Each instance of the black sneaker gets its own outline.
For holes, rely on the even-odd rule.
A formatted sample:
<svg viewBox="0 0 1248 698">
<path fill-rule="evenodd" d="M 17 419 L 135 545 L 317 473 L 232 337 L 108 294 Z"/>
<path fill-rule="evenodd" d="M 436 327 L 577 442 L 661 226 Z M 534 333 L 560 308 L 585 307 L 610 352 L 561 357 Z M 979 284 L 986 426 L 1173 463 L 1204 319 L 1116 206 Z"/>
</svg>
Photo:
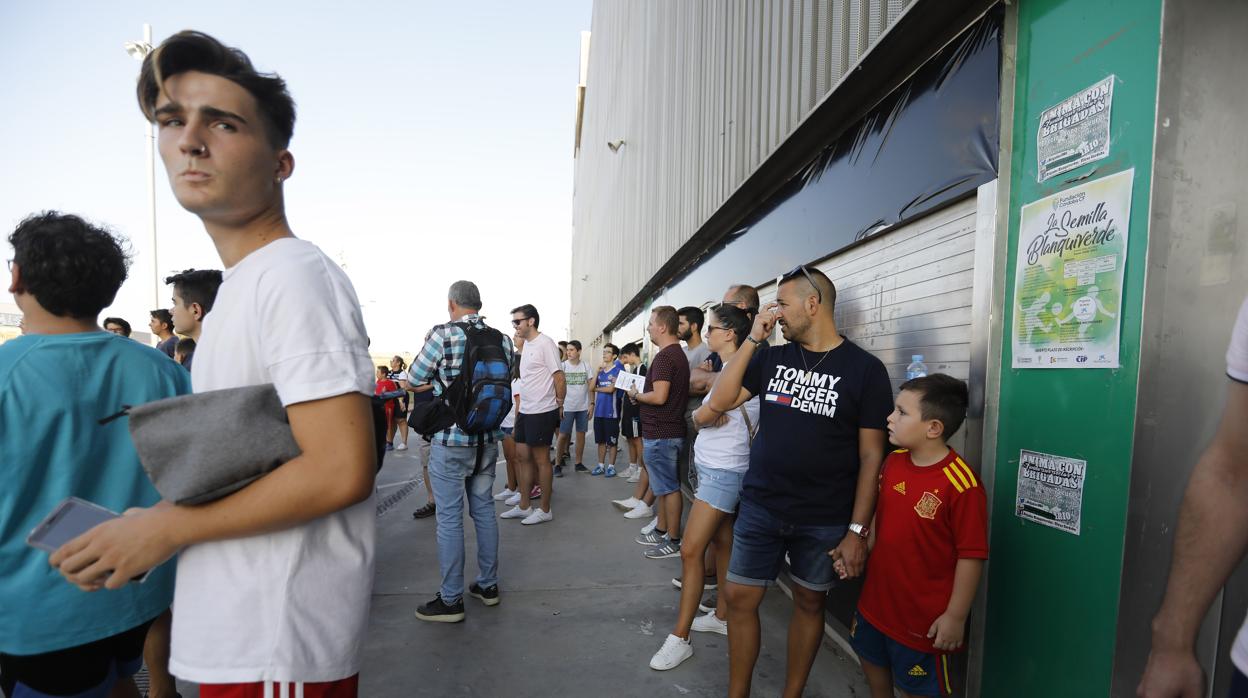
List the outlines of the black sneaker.
<svg viewBox="0 0 1248 698">
<path fill-rule="evenodd" d="M 433 516 L 436 512 L 436 506 L 434 502 L 430 502 L 412 513 L 413 519 L 421 519 Z"/>
<path fill-rule="evenodd" d="M 581 463 L 577 463 L 574 468 L 575 472 L 580 473 L 588 473 L 589 469 L 585 465 Z"/>
<path fill-rule="evenodd" d="M 717 604 L 717 593 L 711 593 L 701 600 L 699 604 L 699 610 L 703 612 L 708 613 L 715 611 Z"/>
<path fill-rule="evenodd" d="M 470 585 L 468 592 L 469 595 L 480 600 L 487 606 L 494 606 L 500 604 L 499 589 L 497 584 L 491 586 L 483 589 L 476 583 Z"/>
<path fill-rule="evenodd" d="M 555 465 L 554 468 L 554 477 L 559 478 L 564 477 L 563 469 L 563 465 Z"/>
<path fill-rule="evenodd" d="M 416 610 L 415 615 L 418 619 L 434 622 L 453 623 L 462 622 L 465 616 L 462 598 L 454 604 L 450 605 L 446 604 L 438 592 L 435 599 L 421 606 Z"/>
</svg>

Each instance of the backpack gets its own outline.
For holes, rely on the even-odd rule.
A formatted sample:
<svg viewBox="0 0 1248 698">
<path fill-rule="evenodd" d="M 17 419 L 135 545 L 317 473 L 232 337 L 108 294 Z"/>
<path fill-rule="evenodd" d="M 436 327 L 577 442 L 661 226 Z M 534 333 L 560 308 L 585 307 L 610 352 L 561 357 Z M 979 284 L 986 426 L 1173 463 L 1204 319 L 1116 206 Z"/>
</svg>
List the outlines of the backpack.
<svg viewBox="0 0 1248 698">
<path fill-rule="evenodd" d="M 445 385 L 437 399 L 415 406 L 409 414 L 409 426 L 423 436 L 431 436 L 454 425 L 469 435 L 486 434 L 498 429 L 512 406 L 510 361 L 503 346 L 503 334 L 494 328 L 477 326 L 469 323 L 453 323 L 465 333 L 466 339 L 461 370 L 449 385 Z"/>
<path fill-rule="evenodd" d="M 497 430 L 512 407 L 510 359 L 503 346 L 504 339 L 500 331 L 489 327 L 457 322 L 453 323 L 464 331 L 467 339 L 460 373 L 444 390 L 441 397 L 451 408 L 455 416 L 455 424 L 467 434 L 485 434 Z"/>
</svg>

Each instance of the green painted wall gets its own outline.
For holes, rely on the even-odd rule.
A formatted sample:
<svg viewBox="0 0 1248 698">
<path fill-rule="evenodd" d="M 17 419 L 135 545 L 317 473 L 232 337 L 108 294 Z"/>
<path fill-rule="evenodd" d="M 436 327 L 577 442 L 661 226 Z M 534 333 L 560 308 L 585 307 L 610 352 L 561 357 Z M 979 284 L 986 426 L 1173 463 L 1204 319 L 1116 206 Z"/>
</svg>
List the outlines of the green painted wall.
<svg viewBox="0 0 1248 698">
<path fill-rule="evenodd" d="M 1004 338 L 992 524 L 992 555 L 988 584 L 983 696 L 1109 696 L 1117 617 L 1134 425 L 1154 127 L 1162 0 L 1019 0 L 1013 156 L 1008 165 L 1011 178 L 1005 328 L 1014 326 L 1013 290 L 1020 207 L 1073 185 L 1064 181 L 1095 170 L 1094 179 L 1135 167 L 1127 265 L 1124 280 L 1120 369 L 1013 370 L 1009 329 Z M 1115 75 L 1110 157 L 1038 184 L 1035 143 L 1040 112 L 1111 74 Z M 1077 536 L 1019 519 L 1013 514 L 1020 448 L 1087 460 L 1081 535 Z"/>
</svg>

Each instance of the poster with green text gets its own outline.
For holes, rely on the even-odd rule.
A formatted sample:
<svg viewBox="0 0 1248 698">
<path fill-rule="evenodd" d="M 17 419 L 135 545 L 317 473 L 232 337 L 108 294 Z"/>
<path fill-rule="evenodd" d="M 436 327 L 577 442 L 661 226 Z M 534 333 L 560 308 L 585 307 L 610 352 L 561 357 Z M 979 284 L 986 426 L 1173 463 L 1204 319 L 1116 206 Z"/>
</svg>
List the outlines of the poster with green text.
<svg viewBox="0 0 1248 698">
<path fill-rule="evenodd" d="M 1013 368 L 1118 368 L 1122 285 L 1126 259 L 1133 169 L 1082 184 L 1022 207 L 1013 303 L 1015 315 L 1012 331 Z"/>
</svg>

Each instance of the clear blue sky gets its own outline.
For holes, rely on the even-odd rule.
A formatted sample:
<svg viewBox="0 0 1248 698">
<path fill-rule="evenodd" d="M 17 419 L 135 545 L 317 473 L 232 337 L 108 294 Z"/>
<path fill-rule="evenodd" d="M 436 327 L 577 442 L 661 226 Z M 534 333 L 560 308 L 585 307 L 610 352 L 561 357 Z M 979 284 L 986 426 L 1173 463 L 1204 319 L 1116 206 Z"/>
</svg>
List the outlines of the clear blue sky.
<svg viewBox="0 0 1248 698">
<path fill-rule="evenodd" d="M 344 264 L 359 293 L 375 349 L 414 352 L 431 324 L 445 320 L 445 288 L 458 277 L 478 281 L 491 323 L 504 328 L 510 307 L 531 301 L 543 312 L 543 330 L 563 339 L 568 315 L 575 92 L 578 76 L 580 31 L 589 29 L 592 0 L 361 3 L 228 1 L 208 4 L 12 0 L 0 3 L 0 153 L 0 225 L 4 237 L 28 213 L 49 208 L 77 213 L 129 236 L 135 253 L 130 277 L 108 314 L 121 315 L 144 328 L 152 301 L 152 263 L 147 232 L 144 127 L 133 93 L 139 63 L 124 53 L 122 42 L 140 39 L 144 21 L 153 25 L 155 42 L 186 27 L 201 30 L 247 52 L 260 69 L 282 74 L 299 106 L 292 149 L 297 167 L 287 187 L 287 212 L 296 233 Z M 221 266 L 198 220 L 176 205 L 157 157 L 159 272 Z"/>
</svg>

